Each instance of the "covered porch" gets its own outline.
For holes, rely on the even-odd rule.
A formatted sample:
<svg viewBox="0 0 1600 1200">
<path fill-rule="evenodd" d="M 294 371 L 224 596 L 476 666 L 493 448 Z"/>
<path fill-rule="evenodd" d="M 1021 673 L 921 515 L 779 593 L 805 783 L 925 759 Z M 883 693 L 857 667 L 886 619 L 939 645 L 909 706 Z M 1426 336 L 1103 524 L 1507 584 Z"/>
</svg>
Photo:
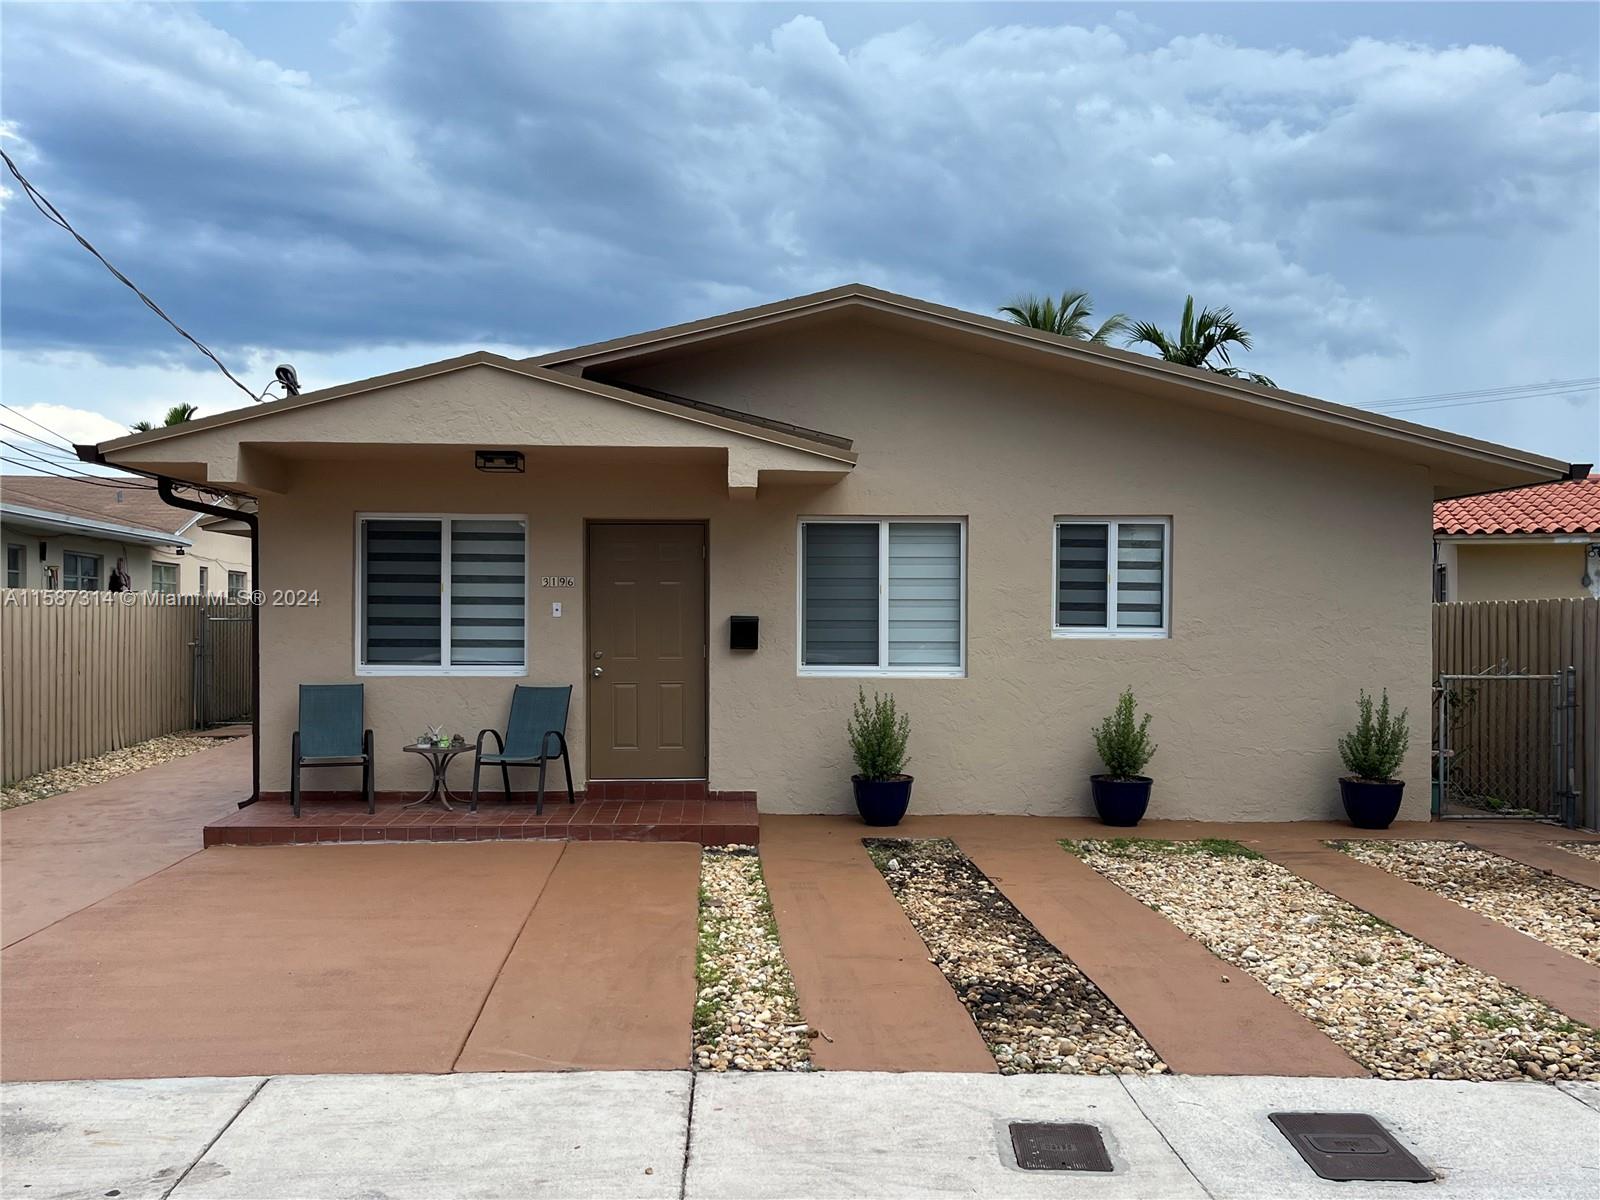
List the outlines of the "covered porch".
<svg viewBox="0 0 1600 1200">
<path fill-rule="evenodd" d="M 736 670 L 750 686 L 749 653 L 729 644 L 734 615 L 780 620 L 774 584 L 793 545 L 795 513 L 816 503 L 856 466 L 849 440 L 717 406 L 617 387 L 484 355 L 467 358 L 119 440 L 101 448 L 109 463 L 254 496 L 259 508 L 261 676 L 259 806 L 207 829 L 207 843 L 568 837 L 705 842 L 753 841 L 756 780 L 748 753 L 719 733 L 719 714 L 750 709 L 729 683 Z M 433 726 L 472 741 L 481 729 L 504 730 L 513 688 L 521 683 L 572 688 L 565 733 L 582 802 L 573 809 L 553 788 L 541 817 L 520 802 L 532 779 L 514 768 L 507 798 L 497 770 L 484 771 L 485 809 L 475 816 L 400 808 L 427 786 L 425 769 L 405 748 Z M 373 729 L 379 813 L 344 806 L 361 788 L 357 768 L 329 768 L 306 778 L 306 812 L 298 822 L 287 812 L 288 754 L 300 684 L 351 682 L 364 687 L 363 726 Z M 458 762 L 453 786 L 465 792 L 471 751 Z M 781 650 L 760 655 L 770 669 Z"/>
</svg>

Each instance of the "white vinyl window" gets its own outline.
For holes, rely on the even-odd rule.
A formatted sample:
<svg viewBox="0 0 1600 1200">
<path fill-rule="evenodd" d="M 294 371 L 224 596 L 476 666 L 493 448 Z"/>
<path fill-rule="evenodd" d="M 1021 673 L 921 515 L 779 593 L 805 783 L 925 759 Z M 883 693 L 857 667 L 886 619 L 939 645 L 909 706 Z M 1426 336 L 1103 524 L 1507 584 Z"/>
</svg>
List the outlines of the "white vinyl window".
<svg viewBox="0 0 1600 1200">
<path fill-rule="evenodd" d="M 1141 518 L 1060 518 L 1055 522 L 1052 559 L 1053 635 L 1060 637 L 1166 637 L 1169 633 L 1170 583 L 1170 519 L 1145 517 Z"/>
<path fill-rule="evenodd" d="M 65 551 L 63 555 L 63 590 L 72 591 L 101 591 L 101 572 L 102 560 L 101 556 Z"/>
<path fill-rule="evenodd" d="M 6 587 L 11 588 L 22 588 L 26 586 L 26 548 L 19 544 L 7 544 L 6 549 L 6 568 L 7 576 Z"/>
<path fill-rule="evenodd" d="M 526 521 L 520 517 L 494 516 L 368 515 L 358 521 L 358 675 L 523 675 L 527 660 L 527 576 Z"/>
<path fill-rule="evenodd" d="M 227 591 L 226 595 L 228 603 L 246 603 L 250 599 L 247 590 L 247 577 L 245 572 L 229 570 L 227 574 Z"/>
<path fill-rule="evenodd" d="M 806 675 L 857 676 L 959 676 L 965 673 L 965 523 L 958 520 L 925 518 L 863 519 L 803 519 L 799 542 L 799 671 Z"/>
<path fill-rule="evenodd" d="M 169 562 L 153 561 L 151 568 L 151 591 L 160 594 L 176 595 L 178 591 L 178 564 Z"/>
</svg>

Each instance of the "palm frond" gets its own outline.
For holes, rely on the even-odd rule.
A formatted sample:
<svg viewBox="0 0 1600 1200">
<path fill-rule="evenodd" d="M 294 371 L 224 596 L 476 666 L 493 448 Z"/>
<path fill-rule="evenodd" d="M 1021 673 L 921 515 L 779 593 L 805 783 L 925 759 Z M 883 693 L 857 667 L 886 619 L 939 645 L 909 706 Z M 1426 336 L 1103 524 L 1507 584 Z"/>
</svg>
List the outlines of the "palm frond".
<svg viewBox="0 0 1600 1200">
<path fill-rule="evenodd" d="M 1124 336 L 1129 330 L 1132 323 L 1126 314 L 1117 313 L 1103 321 L 1088 340 L 1093 343 L 1102 345 L 1109 344 L 1112 338 Z"/>
</svg>

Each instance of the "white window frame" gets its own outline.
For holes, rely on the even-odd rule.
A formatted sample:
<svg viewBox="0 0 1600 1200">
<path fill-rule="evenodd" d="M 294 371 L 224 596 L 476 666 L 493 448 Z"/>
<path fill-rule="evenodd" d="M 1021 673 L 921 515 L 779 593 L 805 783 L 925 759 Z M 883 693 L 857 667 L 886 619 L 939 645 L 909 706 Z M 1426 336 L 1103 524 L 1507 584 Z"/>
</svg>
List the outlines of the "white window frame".
<svg viewBox="0 0 1600 1200">
<path fill-rule="evenodd" d="M 7 579 L 6 586 L 21 589 L 27 587 L 27 572 L 28 559 L 27 548 L 25 544 L 7 543 Z M 17 565 L 18 581 L 15 585 L 10 582 L 10 555 L 13 550 L 17 552 Z"/>
<path fill-rule="evenodd" d="M 530 522 L 528 514 L 460 512 L 359 512 L 355 518 L 353 555 L 355 580 L 354 631 L 354 672 L 357 677 L 527 677 L 531 655 L 532 593 Z M 441 525 L 441 589 L 440 664 L 368 664 L 364 661 L 366 588 L 364 523 L 370 520 L 440 521 Z M 451 541 L 448 524 L 455 520 L 486 521 L 516 521 L 522 526 L 524 543 L 524 630 L 523 663 L 450 665 L 451 567 Z"/>
<path fill-rule="evenodd" d="M 250 594 L 248 572 L 242 571 L 226 570 L 227 579 L 225 596 L 226 602 L 232 604 L 249 602 Z M 242 581 L 241 586 L 236 589 L 233 585 L 233 580 L 236 575 Z"/>
<path fill-rule="evenodd" d="M 1051 633 L 1053 638 L 1072 639 L 1158 639 L 1171 637 L 1172 541 L 1172 518 L 1163 516 L 1139 516 L 1061 515 L 1054 519 L 1051 532 L 1049 586 Z M 1060 530 L 1063 525 L 1085 525 L 1103 524 L 1108 527 L 1107 558 L 1107 626 L 1062 626 L 1059 622 L 1059 565 Z M 1162 565 L 1162 622 L 1160 626 L 1119 628 L 1117 624 L 1117 532 L 1121 524 L 1159 524 L 1163 532 Z"/>
<path fill-rule="evenodd" d="M 798 519 L 796 535 L 796 666 L 798 675 L 805 677 L 881 678 L 964 678 L 967 673 L 968 545 L 967 518 L 958 516 L 901 516 L 830 515 L 826 516 L 803 516 Z M 805 527 L 811 523 L 879 524 L 878 665 L 841 664 L 813 666 L 804 663 L 805 581 Z M 889 666 L 888 569 L 889 525 L 918 523 L 955 524 L 959 527 L 960 599 L 959 608 L 959 665 L 921 667 Z"/>
<path fill-rule="evenodd" d="M 181 570 L 179 562 L 168 560 L 153 559 L 151 565 L 151 576 L 150 589 L 152 593 L 177 595 L 181 586 Z M 173 571 L 173 586 L 170 593 L 162 593 L 156 584 L 156 571 L 157 567 L 171 567 Z"/>
<path fill-rule="evenodd" d="M 63 551 L 61 571 L 62 590 L 79 591 L 95 591 L 104 590 L 105 580 L 105 555 L 67 549 Z M 95 587 L 91 589 L 76 587 L 71 588 L 67 586 L 68 573 L 66 569 L 69 557 L 76 559 L 91 560 L 95 563 L 94 576 Z M 80 581 L 84 578 L 80 573 L 71 577 Z"/>
</svg>

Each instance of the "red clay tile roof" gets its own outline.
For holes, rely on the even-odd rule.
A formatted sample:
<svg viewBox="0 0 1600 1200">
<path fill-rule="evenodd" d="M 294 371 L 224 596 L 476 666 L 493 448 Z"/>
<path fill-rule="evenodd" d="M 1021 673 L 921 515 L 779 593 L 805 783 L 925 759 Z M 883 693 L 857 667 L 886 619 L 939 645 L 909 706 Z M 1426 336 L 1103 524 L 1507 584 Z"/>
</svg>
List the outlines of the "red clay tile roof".
<svg viewBox="0 0 1600 1200">
<path fill-rule="evenodd" d="M 6 503 L 50 511 L 81 518 L 87 517 L 126 526 L 174 534 L 192 520 L 195 514 L 166 504 L 159 498 L 148 480 L 136 477 L 105 476 L 102 482 L 92 483 L 55 477 L 8 473 L 0 477 L 0 508 Z"/>
<path fill-rule="evenodd" d="M 1600 534 L 1600 473 L 1592 473 L 1585 479 L 1521 488 L 1437 502 L 1434 506 L 1435 535 L 1533 535 Z"/>
</svg>

